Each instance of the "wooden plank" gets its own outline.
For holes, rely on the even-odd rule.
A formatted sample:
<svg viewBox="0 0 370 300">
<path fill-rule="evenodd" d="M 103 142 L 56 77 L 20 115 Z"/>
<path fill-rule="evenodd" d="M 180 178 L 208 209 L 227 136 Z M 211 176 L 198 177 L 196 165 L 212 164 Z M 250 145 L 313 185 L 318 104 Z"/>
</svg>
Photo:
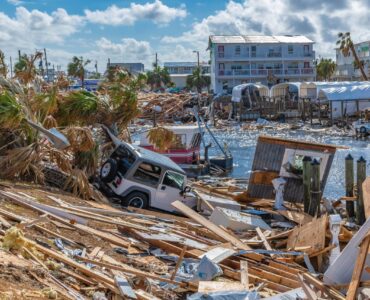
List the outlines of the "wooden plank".
<svg viewBox="0 0 370 300">
<path fill-rule="evenodd" d="M 219 263 L 236 253 L 233 249 L 221 247 L 216 247 L 199 256 L 199 258 L 202 258 L 203 256 L 207 256 L 208 259 L 215 263 Z"/>
<path fill-rule="evenodd" d="M 251 250 L 251 248 L 247 245 L 242 242 L 241 241 L 224 230 L 223 230 L 218 226 L 205 218 L 181 202 L 180 201 L 176 201 L 172 203 L 172 207 L 173 206 L 180 211 L 190 218 L 202 225 L 204 226 L 220 237 L 221 241 L 225 242 L 226 241 L 231 243 L 236 247 L 243 250 Z"/>
<path fill-rule="evenodd" d="M 370 177 L 367 177 L 363 183 L 362 186 L 363 197 L 364 207 L 366 219 L 368 219 L 370 216 Z"/>
<path fill-rule="evenodd" d="M 265 235 L 264 234 L 259 227 L 256 227 L 256 231 L 260 239 L 262 240 L 263 244 L 266 249 L 267 250 L 273 251 L 271 250 L 273 250 L 270 245 L 266 239 Z M 272 254 L 269 256 L 274 257 L 276 257 Z"/>
<path fill-rule="evenodd" d="M 282 215 L 288 219 L 298 224 L 303 225 L 312 221 L 313 219 L 313 217 L 307 214 L 288 210 L 280 210 L 277 212 L 281 215 Z"/>
<path fill-rule="evenodd" d="M 287 249 L 295 249 L 295 247 L 311 246 L 308 250 L 304 252 L 310 253 L 321 250 L 325 248 L 325 244 L 326 228 L 328 220 L 327 215 L 325 215 L 320 218 L 314 219 L 310 222 L 300 227 L 295 227 L 290 235 L 289 235 L 287 243 Z"/>
<path fill-rule="evenodd" d="M 199 282 L 198 291 L 200 293 L 204 293 L 206 294 L 214 292 L 229 291 L 244 291 L 245 289 L 244 285 L 238 282 L 234 282 L 226 281 L 228 282 L 216 281 L 201 281 Z"/>
<path fill-rule="evenodd" d="M 151 294 L 148 293 L 140 289 L 136 289 L 138 290 L 135 290 L 136 295 L 139 300 L 160 300 L 160 299 Z"/>
<path fill-rule="evenodd" d="M 370 243 L 370 236 L 367 236 L 361 243 L 360 249 L 356 261 L 350 284 L 347 293 L 346 299 L 349 300 L 355 300 L 356 298 L 356 294 L 358 286 L 359 287 L 361 276 L 364 266 L 366 258 L 367 257 Z"/>
<path fill-rule="evenodd" d="M 180 254 L 176 263 L 175 269 L 174 270 L 172 274 L 170 279 L 173 280 L 174 280 L 175 277 L 178 270 L 181 265 L 182 261 L 187 250 L 187 246 L 185 245 L 182 250 Z"/>
<path fill-rule="evenodd" d="M 245 260 L 241 260 L 240 262 L 241 280 L 240 280 L 245 290 L 249 290 L 248 266 L 248 262 Z"/>
</svg>

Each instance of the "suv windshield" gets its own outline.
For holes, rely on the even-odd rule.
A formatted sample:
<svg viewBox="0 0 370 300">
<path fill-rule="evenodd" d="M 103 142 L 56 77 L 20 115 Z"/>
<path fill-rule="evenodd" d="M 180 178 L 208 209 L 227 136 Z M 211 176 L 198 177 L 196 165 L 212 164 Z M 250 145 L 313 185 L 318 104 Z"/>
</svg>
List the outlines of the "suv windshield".
<svg viewBox="0 0 370 300">
<path fill-rule="evenodd" d="M 174 172 L 168 171 L 167 171 L 164 177 L 163 181 L 163 185 L 179 189 L 179 190 L 183 190 L 185 180 L 183 175 Z"/>
</svg>

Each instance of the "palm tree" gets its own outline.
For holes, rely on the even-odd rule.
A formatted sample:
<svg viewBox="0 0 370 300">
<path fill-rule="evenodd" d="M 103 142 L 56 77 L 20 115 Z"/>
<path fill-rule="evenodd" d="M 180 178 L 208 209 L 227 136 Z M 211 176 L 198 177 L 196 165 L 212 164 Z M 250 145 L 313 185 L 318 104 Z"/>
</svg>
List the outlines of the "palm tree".
<svg viewBox="0 0 370 300">
<path fill-rule="evenodd" d="M 359 59 L 349 32 L 344 33 L 340 32 L 339 34 L 338 32 L 338 38 L 339 38 L 336 43 L 339 47 L 340 51 L 342 52 L 343 56 L 347 57 L 350 55 L 350 51 L 351 52 L 354 58 L 355 67 L 356 66 L 358 66 L 360 70 L 363 80 L 368 81 L 367 76 L 364 70 L 363 65 Z"/>
<path fill-rule="evenodd" d="M 329 59 L 321 58 L 319 62 L 317 59 L 316 63 L 316 67 L 317 75 L 319 80 L 330 81 L 331 78 L 335 71 L 336 67 L 336 63 L 331 59 Z"/>
<path fill-rule="evenodd" d="M 15 74 L 18 79 L 23 83 L 27 85 L 28 84 L 36 78 L 37 72 L 35 65 L 35 61 L 42 58 L 42 53 L 40 52 L 36 52 L 35 54 L 29 55 L 25 54 L 21 56 L 19 61 L 15 64 Z"/>
<path fill-rule="evenodd" d="M 195 87 L 199 93 L 201 92 L 203 87 L 205 87 L 209 88 L 210 82 L 210 77 L 206 75 L 205 74 L 202 70 L 201 67 L 197 67 L 193 72 L 192 75 L 187 76 L 186 83 L 187 87 L 191 89 L 191 88 Z"/>
<path fill-rule="evenodd" d="M 84 87 L 85 72 L 85 68 L 90 62 L 91 64 L 91 60 L 87 59 L 88 60 L 84 61 L 83 57 L 78 57 L 74 56 L 71 63 L 69 63 L 67 68 L 68 70 L 68 74 L 69 76 L 73 76 L 79 78 L 81 81 L 81 85 L 83 89 Z"/>
<path fill-rule="evenodd" d="M 154 64 L 153 67 L 154 67 L 152 71 L 148 71 L 147 74 L 147 83 L 151 86 L 152 91 L 153 89 L 154 88 L 159 89 L 163 86 L 167 87 L 171 86 L 172 82 L 171 81 L 170 75 L 167 68 L 165 67 L 161 68 L 161 67 Z"/>
<path fill-rule="evenodd" d="M 7 76 L 7 66 L 5 62 L 5 57 L 4 53 L 0 50 L 0 75 L 1 75 L 5 77 Z"/>
</svg>

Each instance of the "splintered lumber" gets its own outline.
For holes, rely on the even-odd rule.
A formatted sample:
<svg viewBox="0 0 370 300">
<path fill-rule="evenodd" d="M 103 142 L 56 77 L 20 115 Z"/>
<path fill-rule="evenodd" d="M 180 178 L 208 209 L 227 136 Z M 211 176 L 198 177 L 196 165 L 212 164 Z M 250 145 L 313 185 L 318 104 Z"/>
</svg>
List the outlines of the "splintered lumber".
<svg viewBox="0 0 370 300">
<path fill-rule="evenodd" d="M 236 291 L 244 291 L 245 289 L 244 285 L 239 282 L 235 282 L 209 281 L 201 281 L 199 282 L 198 291 L 200 293 L 204 293 L 206 294 L 215 292 Z"/>
<path fill-rule="evenodd" d="M 313 219 L 314 218 L 310 215 L 302 212 L 303 213 L 293 211 L 285 210 L 279 210 L 278 212 L 279 214 L 296 223 L 302 225 L 306 224 L 312 221 Z"/>
<path fill-rule="evenodd" d="M 308 273 L 303 273 L 301 275 L 304 281 L 305 282 L 319 290 L 325 294 L 330 298 L 328 299 L 339 300 L 345 300 L 345 298 L 339 291 L 332 287 L 324 285 L 322 282 L 310 274 Z"/>
<path fill-rule="evenodd" d="M 241 260 L 240 262 L 241 280 L 240 280 L 245 290 L 249 290 L 249 286 L 248 271 L 248 262 L 245 260 Z"/>
<path fill-rule="evenodd" d="M 221 247 L 216 247 L 199 256 L 199 258 L 202 258 L 203 256 L 207 256 L 208 259 L 215 263 L 219 263 L 236 253 L 233 249 Z"/>
<path fill-rule="evenodd" d="M 365 214 L 367 220 L 370 216 L 370 177 L 367 177 L 363 183 L 362 185 L 362 189 L 364 206 Z"/>
<path fill-rule="evenodd" d="M 105 283 L 112 287 L 112 291 L 119 293 L 118 289 L 114 287 L 115 282 L 114 281 L 114 280 L 101 273 L 95 272 L 83 265 L 64 255 L 47 248 L 35 243 L 33 243 L 34 247 L 39 251 L 48 256 L 53 258 L 58 261 L 62 262 L 78 270 L 82 273 L 90 277 L 95 280 Z"/>
<path fill-rule="evenodd" d="M 178 285 L 182 287 L 187 287 L 188 285 L 187 283 L 179 282 L 177 282 L 168 278 L 163 277 L 153 274 L 147 272 L 141 271 L 122 263 L 119 265 L 103 262 L 82 257 L 78 257 L 78 259 L 83 261 L 97 265 L 104 267 L 108 269 L 121 271 L 125 273 L 141 276 L 149 278 L 156 280 L 173 284 Z"/>
<path fill-rule="evenodd" d="M 325 248 L 325 241 L 326 229 L 328 221 L 327 215 L 325 215 L 320 218 L 316 218 L 302 226 L 297 226 L 289 235 L 287 243 L 287 249 L 295 249 L 296 247 L 300 247 L 311 246 L 306 252 L 310 253 L 312 252 L 321 250 Z"/>
<path fill-rule="evenodd" d="M 180 201 L 176 201 L 172 203 L 172 207 L 173 206 L 180 211 L 190 218 L 207 228 L 220 237 L 221 241 L 225 242 L 229 242 L 235 246 L 236 247 L 243 250 L 250 250 L 251 248 L 247 245 L 242 242 L 241 241 L 218 226 L 205 218 L 181 202 Z"/>
<path fill-rule="evenodd" d="M 182 261 L 187 250 L 187 246 L 185 245 L 182 250 L 180 254 L 176 263 L 175 269 L 174 270 L 172 274 L 170 279 L 173 280 L 174 280 L 175 277 L 178 270 L 181 265 Z"/>
<path fill-rule="evenodd" d="M 268 250 L 273 250 L 267 240 L 266 237 L 259 227 L 257 227 L 256 230 L 259 237 L 263 242 L 263 244 L 267 251 Z M 274 257 L 274 254 L 271 254 L 271 257 Z"/>
<path fill-rule="evenodd" d="M 364 266 L 366 258 L 367 257 L 370 243 L 370 236 L 366 236 L 364 240 L 362 240 L 358 256 L 357 257 L 352 277 L 347 293 L 346 299 L 349 300 L 355 300 L 356 298 L 356 294 L 358 286 L 359 287 L 361 276 Z"/>
<path fill-rule="evenodd" d="M 85 225 L 72 222 L 69 219 L 65 219 L 51 212 L 48 212 L 48 216 L 62 223 L 73 227 L 83 232 L 92 234 L 101 238 L 113 244 L 126 248 L 130 247 L 130 242 L 116 236 L 112 234 L 100 231 Z M 46 211 L 41 208 L 37 207 L 33 205 L 33 201 L 29 200 L 24 200 L 20 199 L 18 195 L 12 193 L 8 193 L 0 191 L 0 194 L 10 199 L 16 203 L 27 208 L 34 210 L 42 214 L 44 214 Z"/>
</svg>

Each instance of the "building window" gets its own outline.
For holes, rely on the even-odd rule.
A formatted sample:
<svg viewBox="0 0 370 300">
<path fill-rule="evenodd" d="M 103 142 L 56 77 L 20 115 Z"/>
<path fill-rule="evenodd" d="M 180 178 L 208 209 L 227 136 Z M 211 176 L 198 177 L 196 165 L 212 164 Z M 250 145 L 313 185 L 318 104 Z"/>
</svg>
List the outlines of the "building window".
<svg viewBox="0 0 370 300">
<path fill-rule="evenodd" d="M 294 50 L 293 45 L 288 45 L 288 54 L 293 54 L 294 52 Z"/>
<path fill-rule="evenodd" d="M 256 46 L 251 46 L 251 55 L 252 57 L 256 57 Z"/>
<path fill-rule="evenodd" d="M 304 68 L 310 68 L 310 63 L 308 62 L 304 62 Z"/>
<path fill-rule="evenodd" d="M 224 70 L 224 66 L 225 68 L 224 63 L 220 63 L 219 66 L 219 70 Z"/>
<path fill-rule="evenodd" d="M 241 70 L 242 68 L 242 66 L 240 65 L 232 65 L 231 68 L 233 70 Z"/>
<path fill-rule="evenodd" d="M 235 55 L 238 56 L 240 55 L 241 49 L 240 45 L 236 45 L 238 46 L 235 46 Z"/>
</svg>

